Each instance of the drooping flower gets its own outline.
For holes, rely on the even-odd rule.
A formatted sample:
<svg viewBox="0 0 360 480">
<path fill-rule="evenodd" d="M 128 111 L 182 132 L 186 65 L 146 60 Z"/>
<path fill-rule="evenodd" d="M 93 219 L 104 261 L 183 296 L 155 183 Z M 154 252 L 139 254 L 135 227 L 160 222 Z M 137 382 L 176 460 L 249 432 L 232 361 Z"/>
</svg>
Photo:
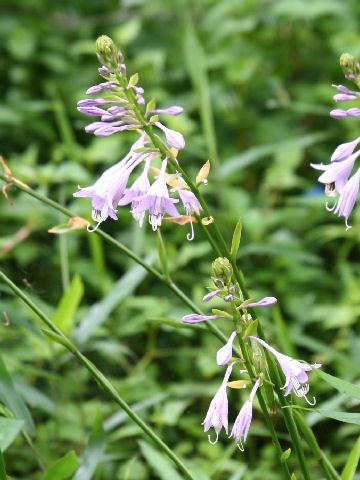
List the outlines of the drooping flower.
<svg viewBox="0 0 360 480">
<path fill-rule="evenodd" d="M 316 401 L 314 396 L 313 398 L 313 402 L 310 402 L 307 397 L 307 394 L 309 390 L 308 377 L 306 372 L 310 371 L 314 368 L 320 368 L 322 364 L 313 364 L 311 365 L 301 362 L 279 352 L 269 345 L 263 340 L 255 336 L 248 336 L 259 343 L 273 354 L 276 358 L 285 376 L 285 385 L 281 388 L 285 389 L 284 397 L 286 396 L 293 390 L 296 396 L 300 397 L 304 397 L 309 405 L 315 405 Z"/>
<path fill-rule="evenodd" d="M 212 427 L 214 427 L 216 434 L 216 439 L 212 442 L 208 434 L 209 442 L 213 444 L 217 442 L 219 434 L 222 428 L 226 429 L 225 430 L 226 434 L 228 434 L 228 410 L 227 387 L 227 383 L 230 377 L 234 363 L 234 362 L 227 367 L 225 375 L 222 384 L 213 398 L 211 402 L 207 413 L 202 425 L 204 425 L 204 432 L 206 432 Z"/>
<path fill-rule="evenodd" d="M 211 315 L 205 316 L 207 315 L 194 314 L 190 314 L 183 317 L 182 320 L 185 323 L 198 323 L 203 321 L 212 320 L 220 318 L 224 318 L 223 317 L 222 315 Z"/>
<path fill-rule="evenodd" d="M 237 332 L 237 330 L 236 330 L 231 333 L 227 343 L 217 351 L 217 357 L 216 355 L 217 364 L 221 366 L 226 365 L 230 360 L 232 356 L 232 350 L 233 342 L 236 336 Z"/>
<path fill-rule="evenodd" d="M 154 122 L 154 126 L 155 125 L 164 132 L 167 141 L 169 145 L 170 145 L 178 150 L 183 149 L 185 146 L 185 141 L 183 135 L 179 132 L 175 130 L 170 129 L 164 126 L 162 123 L 158 122 Z"/>
<path fill-rule="evenodd" d="M 244 451 L 244 447 L 243 442 L 245 445 L 252 418 L 252 414 L 253 402 L 255 395 L 260 383 L 260 377 L 256 381 L 248 398 L 242 407 L 235 421 L 229 438 L 234 437 L 237 443 L 238 448 L 242 451 Z M 241 437 L 243 437 L 243 441 L 242 443 Z"/>
<path fill-rule="evenodd" d="M 360 155 L 360 150 L 351 155 L 347 158 L 341 161 L 337 161 L 326 165 L 320 164 L 310 164 L 312 168 L 325 171 L 323 172 L 318 179 L 318 181 L 327 185 L 334 183 L 335 185 L 335 190 L 340 194 L 345 185 L 354 166 L 356 158 Z"/>
<path fill-rule="evenodd" d="M 125 190 L 127 182 L 131 172 L 137 165 L 143 161 L 143 154 L 135 151 L 144 146 L 145 139 L 145 134 L 142 134 L 138 140 L 133 144 L 128 154 L 122 160 L 106 170 L 92 186 L 83 188 L 79 187 L 80 191 L 74 193 L 74 197 L 88 197 L 92 198 L 92 218 L 98 224 L 92 229 L 88 227 L 89 232 L 97 229 L 100 224 L 110 216 L 112 219 L 117 220 L 116 211 L 120 200 Z"/>
<path fill-rule="evenodd" d="M 194 229 L 193 227 L 192 216 L 196 210 L 202 210 L 201 205 L 194 193 L 186 189 L 181 188 L 177 190 L 183 204 L 186 214 L 190 217 L 191 233 L 187 233 L 187 239 L 190 241 L 194 239 Z"/>
<path fill-rule="evenodd" d="M 160 226 L 165 212 L 174 217 L 179 217 L 180 215 L 174 205 L 176 203 L 180 200 L 170 198 L 165 179 L 165 172 L 167 163 L 167 159 L 164 158 L 159 176 L 151 186 L 147 193 L 142 197 L 140 197 L 136 206 L 132 211 L 132 213 L 138 214 L 149 209 L 149 223 L 151 224 L 154 231 Z"/>
<path fill-rule="evenodd" d="M 131 208 L 132 214 L 135 220 L 139 221 L 139 226 L 142 227 L 145 214 L 145 211 L 140 212 L 136 212 L 135 209 L 139 202 L 139 198 L 143 197 L 150 189 L 150 183 L 148 179 L 148 173 L 151 160 L 151 155 L 148 155 L 145 161 L 145 165 L 144 169 L 142 173 L 128 189 L 126 189 L 124 195 L 117 205 L 122 206 L 131 203 Z"/>
<path fill-rule="evenodd" d="M 345 218 L 346 230 L 348 230 L 352 227 L 348 224 L 348 218 L 350 215 L 354 206 L 358 193 L 359 189 L 360 175 L 360 167 L 355 174 L 348 181 L 342 191 L 337 202 L 333 208 L 334 214 L 338 214 L 338 216 L 344 216 Z"/>
</svg>

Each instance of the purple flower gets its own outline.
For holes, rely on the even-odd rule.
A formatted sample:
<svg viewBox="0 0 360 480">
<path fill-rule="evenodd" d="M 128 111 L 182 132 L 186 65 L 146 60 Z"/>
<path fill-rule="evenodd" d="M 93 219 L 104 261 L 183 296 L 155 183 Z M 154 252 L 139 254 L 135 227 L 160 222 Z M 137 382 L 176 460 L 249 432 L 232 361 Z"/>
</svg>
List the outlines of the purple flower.
<svg viewBox="0 0 360 480">
<path fill-rule="evenodd" d="M 336 101 L 344 101 L 355 100 L 359 97 L 358 96 L 353 94 L 340 93 L 334 95 L 333 98 Z"/>
<path fill-rule="evenodd" d="M 354 166 L 355 160 L 359 156 L 360 152 L 359 150 L 344 160 L 331 163 L 327 165 L 319 164 L 310 164 L 312 168 L 325 171 L 323 172 L 318 179 L 318 181 L 327 185 L 334 183 L 336 192 L 341 193 L 345 185 Z"/>
<path fill-rule="evenodd" d="M 177 149 L 178 150 L 183 149 L 185 146 L 185 141 L 183 135 L 175 130 L 170 129 L 164 126 L 162 123 L 158 122 L 154 122 L 154 126 L 155 125 L 164 132 L 167 141 L 169 145 Z"/>
<path fill-rule="evenodd" d="M 348 218 L 350 215 L 354 206 L 358 193 L 359 189 L 360 175 L 360 169 L 358 169 L 356 173 L 350 178 L 343 189 L 336 204 L 329 210 L 332 211 L 339 216 L 345 216 L 346 231 L 352 227 L 348 225 Z"/>
<path fill-rule="evenodd" d="M 145 134 L 142 134 L 138 140 L 133 144 L 128 154 L 122 160 L 106 170 L 92 186 L 83 188 L 79 187 L 80 191 L 73 194 L 76 197 L 88 197 L 92 198 L 92 218 L 98 224 L 92 229 L 88 227 L 88 231 L 93 231 L 97 229 L 100 224 L 109 216 L 117 221 L 116 208 L 125 190 L 128 179 L 131 172 L 137 165 L 143 161 L 143 153 L 136 153 L 135 150 L 144 146 L 144 140 Z"/>
<path fill-rule="evenodd" d="M 360 141 L 360 137 L 359 137 L 355 139 L 355 140 L 341 144 L 336 148 L 331 157 L 331 162 L 340 161 L 347 159 L 353 152 L 359 143 Z"/>
<path fill-rule="evenodd" d="M 330 111 L 330 116 L 333 118 L 337 119 L 341 119 L 347 117 L 347 112 L 345 110 L 341 109 L 334 109 Z"/>
<path fill-rule="evenodd" d="M 194 237 L 194 232 L 192 219 L 192 215 L 197 209 L 202 210 L 201 205 L 194 193 L 189 190 L 180 188 L 178 189 L 178 193 L 182 202 L 184 206 L 185 212 L 190 218 L 191 232 L 187 234 L 187 240 L 192 241 Z M 179 177 L 179 181 L 183 181 L 181 177 Z"/>
<path fill-rule="evenodd" d="M 266 307 L 274 304 L 277 303 L 277 299 L 274 297 L 265 297 L 260 300 L 256 302 L 247 303 L 244 303 L 238 307 L 236 308 L 247 308 L 251 307 L 262 306 Z"/>
<path fill-rule="evenodd" d="M 156 114 L 167 114 L 172 115 L 174 116 L 182 113 L 183 112 L 183 108 L 180 106 L 172 106 L 165 109 L 157 109 L 151 110 L 151 113 Z"/>
<path fill-rule="evenodd" d="M 154 231 L 160 226 L 165 212 L 169 213 L 169 215 L 177 217 L 180 215 L 174 205 L 179 200 L 170 198 L 167 186 L 165 180 L 165 171 L 167 163 L 167 159 L 164 158 L 159 176 L 156 181 L 152 184 L 146 195 L 140 198 L 136 206 L 131 212 L 137 214 L 149 209 L 149 223 L 151 224 Z"/>
<path fill-rule="evenodd" d="M 331 85 L 335 88 L 341 93 L 343 93 L 349 95 L 358 95 L 359 93 L 359 92 L 351 90 L 346 87 L 342 85 Z"/>
<path fill-rule="evenodd" d="M 204 296 L 202 300 L 204 301 L 202 302 L 206 302 L 208 301 L 218 294 L 219 293 L 222 291 L 219 289 L 217 289 L 217 290 L 209 292 L 209 293 Z"/>
<path fill-rule="evenodd" d="M 124 195 L 118 204 L 120 206 L 129 204 L 131 201 L 131 206 L 132 214 L 135 220 L 139 221 L 139 226 L 142 227 L 145 214 L 145 211 L 139 212 L 135 212 L 135 209 L 139 202 L 139 198 L 145 195 L 149 191 L 150 187 L 150 183 L 148 179 L 148 172 L 151 160 L 151 155 L 148 155 L 145 162 L 145 166 L 143 171 L 141 175 L 137 178 L 130 188 L 126 189 Z"/>
<path fill-rule="evenodd" d="M 236 331 L 233 331 L 229 338 L 227 343 L 217 351 L 217 357 L 216 355 L 217 364 L 222 366 L 228 363 L 232 356 L 232 350 L 233 342 L 236 336 L 238 330 L 234 330 Z"/>
<path fill-rule="evenodd" d="M 184 316 L 182 319 L 183 322 L 188 323 L 198 323 L 203 321 L 212 320 L 219 318 L 223 318 L 223 316 L 221 315 L 209 315 L 209 316 L 197 314 L 191 314 Z"/>
<path fill-rule="evenodd" d="M 118 87 L 117 86 L 115 83 L 108 81 L 107 81 L 91 87 L 86 91 L 86 94 L 89 95 L 98 93 L 102 90 L 104 89 L 106 90 L 114 88 Z M 108 73 L 111 73 L 110 69 Z"/>
<path fill-rule="evenodd" d="M 284 396 L 286 396 L 293 390 L 296 396 L 300 397 L 304 397 L 309 405 L 315 405 L 316 401 L 314 396 L 312 404 L 306 396 L 309 390 L 308 377 L 306 372 L 310 371 L 314 368 L 320 368 L 322 364 L 315 364 L 309 365 L 294 359 L 277 351 L 269 345 L 263 340 L 254 336 L 248 336 L 258 342 L 271 352 L 276 358 L 285 376 L 285 385 L 281 388 L 286 389 Z"/>
<path fill-rule="evenodd" d="M 228 402 L 226 388 L 227 390 L 227 383 L 231 374 L 234 363 L 233 361 L 227 368 L 222 384 L 213 398 L 211 402 L 206 416 L 202 424 L 204 427 L 204 432 L 206 432 L 212 427 L 214 427 L 216 434 L 216 438 L 213 443 L 210 439 L 210 435 L 208 435 L 209 441 L 213 444 L 217 442 L 220 431 L 224 427 L 226 434 L 228 434 Z"/>
<path fill-rule="evenodd" d="M 235 421 L 229 438 L 234 437 L 238 445 L 238 448 L 242 451 L 244 451 L 244 447 L 241 438 L 242 436 L 245 445 L 252 418 L 252 410 L 253 402 L 255 395 L 260 383 L 260 378 L 258 378 L 252 389 L 250 395 L 247 400 L 242 407 Z"/>
</svg>

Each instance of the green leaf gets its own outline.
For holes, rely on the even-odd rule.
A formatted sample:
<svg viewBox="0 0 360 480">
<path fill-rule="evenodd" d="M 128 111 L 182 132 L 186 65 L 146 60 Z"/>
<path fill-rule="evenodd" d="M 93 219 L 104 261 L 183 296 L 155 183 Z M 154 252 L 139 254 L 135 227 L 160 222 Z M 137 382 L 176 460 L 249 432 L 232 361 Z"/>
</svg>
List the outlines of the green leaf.
<svg viewBox="0 0 360 480">
<path fill-rule="evenodd" d="M 43 478 L 43 480 L 65 480 L 69 478 L 74 473 L 78 466 L 78 461 L 76 455 L 74 451 L 69 451 L 68 453 L 58 460 L 45 471 Z"/>
<path fill-rule="evenodd" d="M 82 281 L 80 276 L 77 273 L 73 278 L 69 287 L 65 292 L 62 297 L 60 301 L 56 312 L 53 318 L 53 322 L 66 334 L 72 333 L 73 325 L 73 318 L 81 300 L 83 295 L 84 289 Z"/>
<path fill-rule="evenodd" d="M 106 437 L 103 428 L 103 419 L 100 411 L 98 411 L 89 437 L 88 445 L 84 451 L 80 459 L 80 465 L 73 479 L 74 480 L 91 480 L 97 466 L 100 462 L 103 456 L 106 444 Z"/>
<path fill-rule="evenodd" d="M 137 73 L 133 74 L 130 78 L 128 83 L 128 87 L 134 86 L 137 85 L 139 79 L 139 75 L 140 74 Z"/>
<path fill-rule="evenodd" d="M 145 116 L 146 118 L 152 109 L 153 111 L 156 107 L 156 100 L 157 99 L 153 98 L 147 103 L 146 108 Z"/>
<path fill-rule="evenodd" d="M 231 257 L 235 262 L 237 254 L 240 244 L 242 228 L 241 218 L 240 218 L 237 223 L 234 230 L 232 239 L 231 252 Z"/>
<path fill-rule="evenodd" d="M 353 480 L 359 461 L 360 457 L 360 437 L 359 437 L 351 451 L 348 458 L 343 470 L 341 474 L 341 480 Z"/>
<path fill-rule="evenodd" d="M 244 335 L 244 337 L 246 337 L 252 335 L 256 335 L 257 331 L 258 323 L 258 319 L 256 319 L 250 323 L 246 328 Z"/>
<path fill-rule="evenodd" d="M 5 466 L 5 462 L 4 460 L 2 451 L 0 449 L 0 480 L 7 480 L 8 478 L 6 474 Z"/>
<path fill-rule="evenodd" d="M 15 418 L 24 420 L 24 427 L 28 434 L 33 435 L 35 432 L 35 427 L 30 413 L 25 403 L 21 397 L 17 392 L 14 387 L 12 380 L 0 355 L 0 399 L 13 414 Z"/>
<path fill-rule="evenodd" d="M 352 384 L 348 382 L 326 373 L 320 370 L 315 370 L 316 374 L 320 376 L 323 380 L 342 393 L 344 393 L 349 396 L 356 399 L 360 400 L 360 386 L 358 385 Z"/>
<path fill-rule="evenodd" d="M 8 418 L 0 417 L 0 449 L 3 453 L 7 449 L 10 444 L 14 441 L 16 437 L 19 433 L 24 424 L 23 420 Z"/>
<path fill-rule="evenodd" d="M 154 470 L 162 480 L 181 480 L 182 478 L 177 472 L 172 465 L 169 460 L 152 447 L 151 445 L 143 441 L 139 441 L 139 445 L 142 453 L 148 463 Z"/>
</svg>

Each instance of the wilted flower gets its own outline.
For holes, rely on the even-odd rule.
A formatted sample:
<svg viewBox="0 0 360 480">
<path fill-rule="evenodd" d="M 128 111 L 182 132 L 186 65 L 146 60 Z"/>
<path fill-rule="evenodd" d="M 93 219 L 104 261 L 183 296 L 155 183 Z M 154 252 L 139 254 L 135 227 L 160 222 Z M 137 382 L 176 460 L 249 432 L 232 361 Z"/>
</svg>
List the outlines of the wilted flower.
<svg viewBox="0 0 360 480">
<path fill-rule="evenodd" d="M 283 389 L 286 389 L 284 396 L 286 396 L 293 390 L 296 396 L 300 397 L 304 397 L 309 405 L 315 405 L 316 401 L 314 396 L 312 404 L 306 396 L 309 390 L 308 377 L 306 372 L 310 371 L 314 368 L 320 368 L 322 364 L 315 364 L 309 365 L 305 363 L 301 362 L 279 352 L 269 345 L 263 340 L 254 336 L 248 336 L 258 342 L 271 352 L 276 357 L 285 376 L 286 380 Z"/>
<path fill-rule="evenodd" d="M 235 421 L 229 438 L 234 437 L 240 450 L 244 452 L 244 446 L 242 442 L 241 437 L 243 437 L 245 444 L 252 419 L 252 412 L 253 402 L 255 395 L 260 383 L 260 377 L 256 381 L 248 398 L 241 409 Z"/>
<path fill-rule="evenodd" d="M 222 384 L 213 398 L 211 402 L 206 416 L 202 424 L 204 427 L 204 432 L 206 432 L 212 427 L 214 427 L 216 434 L 216 438 L 214 442 L 210 441 L 210 435 L 208 435 L 210 443 L 215 443 L 216 443 L 220 432 L 223 426 L 227 435 L 228 433 L 228 402 L 226 388 L 227 390 L 227 383 L 230 377 L 234 363 L 233 361 L 227 368 Z"/>
</svg>

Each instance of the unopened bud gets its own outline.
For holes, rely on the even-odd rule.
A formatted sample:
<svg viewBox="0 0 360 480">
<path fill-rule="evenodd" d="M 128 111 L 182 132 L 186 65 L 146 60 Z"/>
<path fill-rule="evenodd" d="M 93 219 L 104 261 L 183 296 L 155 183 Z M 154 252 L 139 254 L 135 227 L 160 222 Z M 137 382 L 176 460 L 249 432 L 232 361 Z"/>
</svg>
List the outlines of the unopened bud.
<svg viewBox="0 0 360 480">
<path fill-rule="evenodd" d="M 232 302 L 233 300 L 233 296 L 230 294 L 226 296 L 225 295 L 224 300 L 227 302 Z"/>
<path fill-rule="evenodd" d="M 235 285 L 232 285 L 229 289 L 230 292 L 232 293 L 236 293 L 236 289 Z"/>
<path fill-rule="evenodd" d="M 213 281 L 216 287 L 221 288 L 225 287 L 224 286 L 223 282 L 221 280 L 217 278 L 213 278 Z"/>
<path fill-rule="evenodd" d="M 110 37 L 106 35 L 102 35 L 97 39 L 96 44 L 96 48 L 97 54 L 99 58 L 105 65 L 110 65 L 112 66 L 117 64 L 118 59 L 117 55 L 118 55 L 117 49 L 113 41 Z"/>
<path fill-rule="evenodd" d="M 232 267 L 229 260 L 225 257 L 218 257 L 212 264 L 212 270 L 215 277 L 221 279 L 225 284 L 229 283 L 233 272 Z"/>
<path fill-rule="evenodd" d="M 360 74 L 360 65 L 358 61 L 350 54 L 349 53 L 345 53 L 341 55 L 340 60 L 340 65 L 343 71 L 344 75 L 347 79 L 355 82 L 356 84 L 359 80 Z"/>
</svg>

